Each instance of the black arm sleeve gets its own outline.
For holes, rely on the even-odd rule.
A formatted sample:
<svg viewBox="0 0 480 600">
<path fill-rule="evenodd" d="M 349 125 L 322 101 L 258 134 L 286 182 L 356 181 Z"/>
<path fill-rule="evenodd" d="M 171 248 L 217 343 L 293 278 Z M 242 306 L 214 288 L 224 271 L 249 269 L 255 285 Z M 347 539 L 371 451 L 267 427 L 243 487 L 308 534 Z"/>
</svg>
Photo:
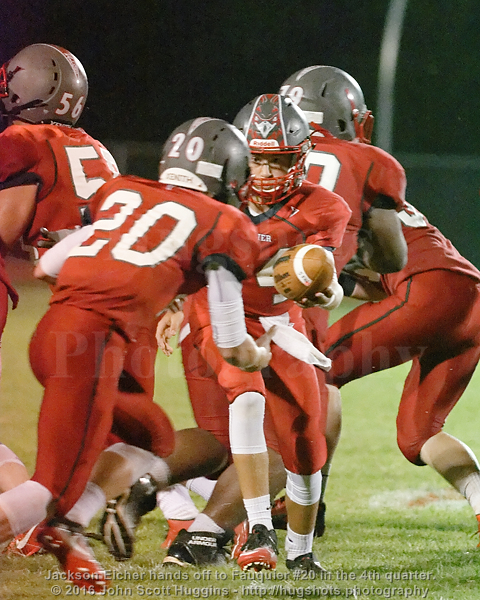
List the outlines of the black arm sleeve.
<svg viewBox="0 0 480 600">
<path fill-rule="evenodd" d="M 232 258 L 227 255 L 221 254 L 212 254 L 205 258 L 202 264 L 204 271 L 208 269 L 215 269 L 221 266 L 233 273 L 237 280 L 241 282 L 246 278 L 246 274 Z"/>
<path fill-rule="evenodd" d="M 339 283 L 343 289 L 345 296 L 350 297 L 353 293 L 355 288 L 356 282 L 355 278 L 348 274 L 342 271 L 337 279 Z"/>
</svg>

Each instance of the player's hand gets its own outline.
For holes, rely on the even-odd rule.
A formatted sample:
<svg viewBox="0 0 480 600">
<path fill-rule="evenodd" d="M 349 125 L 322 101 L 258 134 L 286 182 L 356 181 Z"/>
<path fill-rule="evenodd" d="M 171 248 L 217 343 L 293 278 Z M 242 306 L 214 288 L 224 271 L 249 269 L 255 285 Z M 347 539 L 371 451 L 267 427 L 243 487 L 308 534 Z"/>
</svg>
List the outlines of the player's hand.
<svg viewBox="0 0 480 600">
<path fill-rule="evenodd" d="M 270 345 L 277 328 L 274 324 L 270 329 L 255 341 L 256 345 L 259 347 L 264 348 L 270 351 Z"/>
<path fill-rule="evenodd" d="M 304 308 L 316 307 L 320 307 L 328 310 L 332 310 L 338 307 L 343 298 L 343 289 L 335 278 L 331 285 L 322 292 L 316 292 L 314 299 L 308 298 L 303 298 L 298 304 Z"/>
<path fill-rule="evenodd" d="M 40 230 L 43 237 L 38 240 L 37 245 L 39 248 L 43 248 L 48 249 L 52 247 L 57 243 L 69 235 L 75 232 L 80 227 L 76 227 L 71 229 L 63 229 L 55 231 L 50 231 L 43 227 Z"/>
<path fill-rule="evenodd" d="M 170 339 L 177 334 L 183 321 L 184 316 L 181 310 L 174 311 L 167 309 L 159 321 L 157 326 L 156 335 L 157 344 L 160 349 L 166 356 L 170 356 L 174 350 L 169 343 Z"/>
<path fill-rule="evenodd" d="M 247 336 L 242 344 L 234 348 L 227 349 L 223 348 L 218 349 L 226 361 L 246 372 L 253 372 L 262 370 L 267 366 L 271 358 L 270 343 L 275 331 L 275 325 L 255 342 L 251 336 L 247 334 Z"/>
</svg>

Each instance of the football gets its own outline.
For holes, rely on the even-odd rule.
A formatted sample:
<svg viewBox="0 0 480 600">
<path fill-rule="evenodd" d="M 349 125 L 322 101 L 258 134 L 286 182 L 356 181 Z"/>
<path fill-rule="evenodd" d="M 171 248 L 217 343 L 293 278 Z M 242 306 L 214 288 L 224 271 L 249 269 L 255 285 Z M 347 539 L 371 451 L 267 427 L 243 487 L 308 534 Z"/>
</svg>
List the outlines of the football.
<svg viewBox="0 0 480 600">
<path fill-rule="evenodd" d="M 305 297 L 313 301 L 317 292 L 321 292 L 328 288 L 332 281 L 334 273 L 334 263 L 332 253 L 319 246 L 308 244 L 301 244 L 285 251 L 275 263 L 273 269 L 274 286 L 278 292 L 287 298 L 298 302 Z"/>
</svg>

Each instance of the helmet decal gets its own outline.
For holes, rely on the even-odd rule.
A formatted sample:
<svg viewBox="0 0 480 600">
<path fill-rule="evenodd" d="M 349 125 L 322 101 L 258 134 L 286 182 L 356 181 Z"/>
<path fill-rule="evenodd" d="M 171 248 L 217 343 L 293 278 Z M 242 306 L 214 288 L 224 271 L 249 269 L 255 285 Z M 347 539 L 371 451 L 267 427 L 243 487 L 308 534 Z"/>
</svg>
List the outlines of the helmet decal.
<svg viewBox="0 0 480 600">
<path fill-rule="evenodd" d="M 205 117 L 201 117 L 203 118 L 198 118 L 193 120 L 191 124 L 187 133 L 189 135 L 198 127 L 204 123 L 212 120 L 211 118 Z"/>
<path fill-rule="evenodd" d="M 249 138 L 255 139 L 259 133 L 263 139 L 268 137 L 276 141 L 284 139 L 283 131 L 280 112 L 280 107 L 277 101 L 275 103 L 276 97 L 270 98 L 266 95 L 259 97 L 254 111 L 252 120 L 253 130 L 249 131 Z"/>
<path fill-rule="evenodd" d="M 77 61 L 73 55 L 68 51 L 62 48 L 57 46 L 57 48 L 63 55 L 67 60 L 71 67 L 74 74 L 74 77 L 78 80 L 81 76 Z"/>
</svg>

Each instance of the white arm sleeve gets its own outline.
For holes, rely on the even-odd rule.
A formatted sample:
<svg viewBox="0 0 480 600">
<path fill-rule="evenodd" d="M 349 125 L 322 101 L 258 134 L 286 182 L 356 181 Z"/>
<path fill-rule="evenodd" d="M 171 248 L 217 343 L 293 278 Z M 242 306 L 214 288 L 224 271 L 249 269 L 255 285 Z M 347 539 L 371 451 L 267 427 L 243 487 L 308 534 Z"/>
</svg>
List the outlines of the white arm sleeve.
<svg viewBox="0 0 480 600">
<path fill-rule="evenodd" d="M 94 230 L 93 225 L 89 225 L 76 230 L 71 234 L 64 238 L 43 254 L 39 261 L 39 265 L 46 274 L 56 279 L 60 271 L 71 250 L 82 243 L 91 236 Z"/>
<path fill-rule="evenodd" d="M 217 269 L 207 269 L 206 274 L 208 285 L 208 295 L 209 309 L 214 341 L 219 348 L 232 348 L 240 345 L 245 339 L 247 334 L 244 316 L 242 293 L 242 285 L 232 273 L 220 265 Z"/>
</svg>

